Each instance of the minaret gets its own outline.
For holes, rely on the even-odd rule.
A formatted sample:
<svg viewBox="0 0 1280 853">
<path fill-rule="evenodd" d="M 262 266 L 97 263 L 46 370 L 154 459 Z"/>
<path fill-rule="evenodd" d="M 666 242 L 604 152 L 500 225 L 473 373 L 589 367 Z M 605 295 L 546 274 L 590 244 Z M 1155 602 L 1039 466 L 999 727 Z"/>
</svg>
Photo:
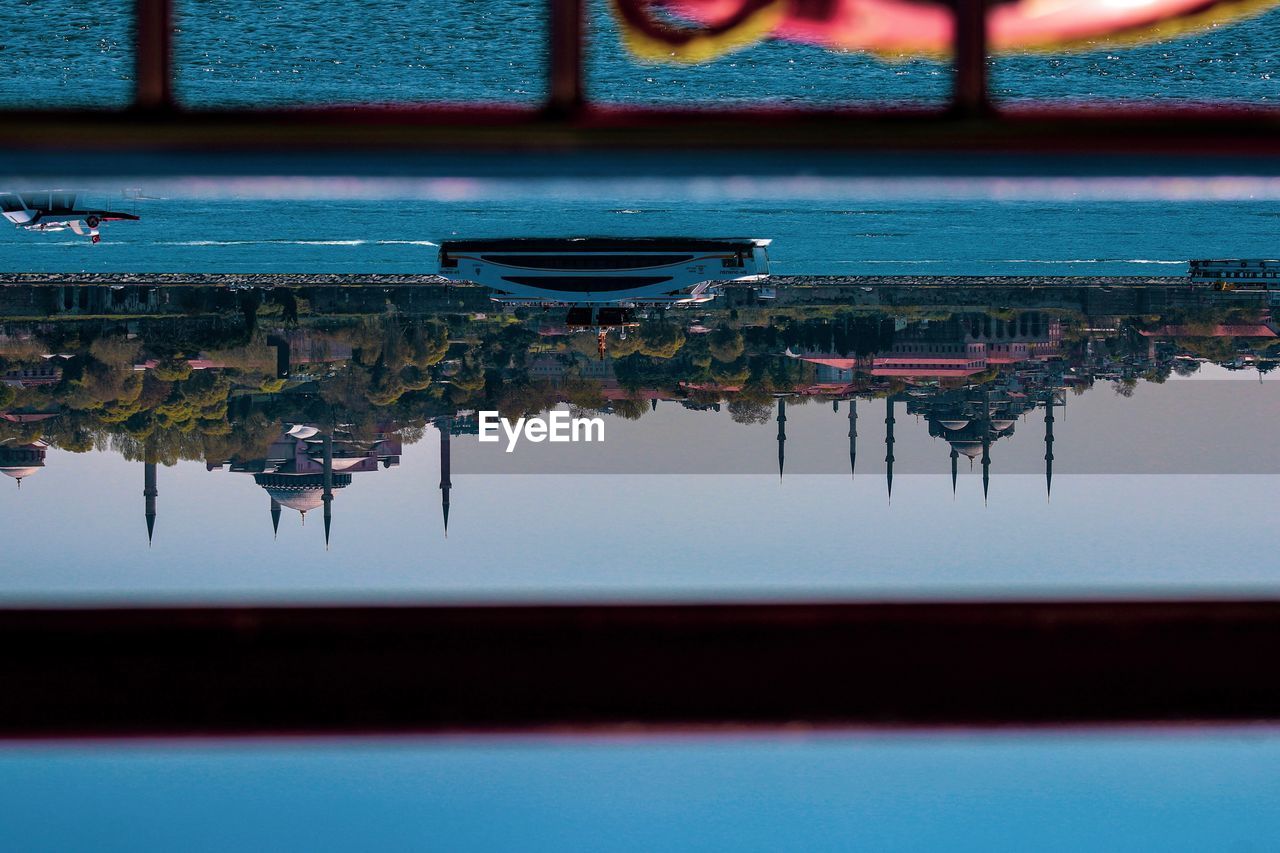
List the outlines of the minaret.
<svg viewBox="0 0 1280 853">
<path fill-rule="evenodd" d="M 951 471 L 951 479 L 953 490 L 953 500 L 956 493 L 957 483 L 957 468 L 959 452 L 952 444 L 950 455 Z"/>
<path fill-rule="evenodd" d="M 849 452 L 851 475 L 851 479 L 854 477 L 856 465 L 856 449 L 857 429 L 856 424 L 857 420 L 856 399 L 850 398 L 848 402 L 849 411 L 848 415 L 849 427 L 848 435 L 849 439 Z"/>
<path fill-rule="evenodd" d="M 776 417 L 778 428 L 777 440 L 778 444 L 778 467 L 780 480 L 782 479 L 785 459 L 785 448 L 786 436 L 785 432 L 786 416 L 786 407 L 785 398 L 779 396 L 777 402 L 777 417 Z"/>
<path fill-rule="evenodd" d="M 886 448 L 886 472 L 887 496 L 891 503 L 894 457 L 893 446 L 895 441 L 894 436 L 894 426 L 895 422 L 894 409 L 894 400 L 892 394 L 886 396 L 886 436 L 885 440 Z"/>
<path fill-rule="evenodd" d="M 1053 450 L 1054 434 L 1053 436 L 1054 415 L 1053 411 L 1054 405 L 1054 396 L 1051 390 L 1047 395 L 1044 418 L 1045 432 L 1044 440 L 1046 447 L 1045 456 L 1046 499 L 1049 500 L 1051 496 L 1052 467 L 1054 457 Z"/>
<path fill-rule="evenodd" d="M 279 503 L 273 497 L 270 501 L 270 512 L 272 521 L 274 537 L 278 537 L 278 530 L 281 513 L 281 508 Z"/>
<path fill-rule="evenodd" d="M 982 453 L 981 463 L 984 500 L 984 505 L 987 501 L 989 486 L 990 450 L 990 431 L 991 427 L 990 408 L 990 390 L 984 390 L 983 400 L 984 412 L 982 423 L 983 428 Z"/>
<path fill-rule="evenodd" d="M 440 481 L 441 499 L 444 533 L 447 539 L 450 501 L 451 479 L 451 438 L 452 418 L 448 417 L 437 422 L 437 428 L 440 433 Z"/>
<path fill-rule="evenodd" d="M 145 461 L 152 458 L 148 448 L 147 456 L 144 458 L 144 483 L 145 515 L 149 547 L 152 542 L 155 523 L 157 514 L 156 505 L 158 494 L 156 470 L 156 464 L 152 461 Z"/>
<path fill-rule="evenodd" d="M 326 551 L 329 547 L 332 513 L 333 489 L 333 468 L 332 425 L 325 435 L 323 445 L 323 506 L 325 541 Z"/>
</svg>

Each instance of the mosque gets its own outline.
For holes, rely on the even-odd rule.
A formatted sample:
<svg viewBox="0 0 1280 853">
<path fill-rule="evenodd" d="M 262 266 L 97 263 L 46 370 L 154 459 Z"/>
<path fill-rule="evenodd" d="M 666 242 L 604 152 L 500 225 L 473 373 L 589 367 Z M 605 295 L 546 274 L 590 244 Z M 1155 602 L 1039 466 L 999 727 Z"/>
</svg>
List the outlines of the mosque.
<svg viewBox="0 0 1280 853">
<path fill-rule="evenodd" d="M 359 439 L 340 428 L 324 432 L 317 426 L 298 424 L 292 426 L 273 441 L 263 458 L 247 460 L 206 461 L 206 469 L 210 471 L 227 468 L 234 473 L 252 474 L 255 483 L 268 494 L 273 529 L 277 532 L 283 508 L 297 511 L 304 524 L 307 512 L 320 508 L 323 514 L 326 546 L 331 538 L 332 506 L 336 493 L 350 486 L 354 475 L 399 466 L 402 448 L 400 437 L 392 433 L 379 432 L 370 440 Z"/>
<path fill-rule="evenodd" d="M 1013 434 L 1016 420 L 1041 406 L 1045 409 L 1046 489 L 1051 488 L 1054 409 L 1065 404 L 1060 357 L 1063 351 L 1063 326 L 1060 319 L 1035 311 L 1023 311 L 1003 319 L 980 313 L 957 314 L 945 320 L 902 323 L 889 347 L 866 356 L 829 352 L 787 350 L 785 355 L 815 365 L 815 384 L 801 392 L 837 397 L 835 408 L 844 399 L 848 405 L 851 472 L 856 465 L 857 394 L 869 390 L 857 377 L 870 378 L 870 386 L 886 392 L 886 479 L 889 496 L 892 492 L 897 403 L 906 402 L 907 412 L 927 419 L 930 435 L 948 442 L 954 492 L 960 455 L 982 465 L 984 499 L 989 489 L 992 444 Z M 995 367 L 1002 372 L 991 382 L 948 388 L 935 384 L 941 380 L 966 381 Z M 785 437 L 785 399 L 778 397 L 779 474 L 783 468 Z M 907 391 L 891 391 L 893 380 L 907 385 Z"/>
<path fill-rule="evenodd" d="M 350 486 L 354 475 L 399 466 L 402 448 L 401 438 L 392 432 L 379 432 L 370 440 L 359 440 L 341 429 L 323 434 L 318 427 L 300 424 L 292 426 L 272 443 L 263 459 L 206 461 L 206 469 L 251 474 L 256 484 L 267 493 L 273 528 L 277 533 L 283 509 L 297 510 L 304 524 L 306 513 L 320 508 L 324 518 L 325 542 L 328 547 L 331 533 L 333 500 L 338 492 Z M 439 418 L 434 423 L 440 434 L 441 503 L 445 534 L 448 528 L 451 488 L 451 435 L 474 432 L 474 425 L 464 416 Z M 25 445 L 0 445 L 0 473 L 20 481 L 43 468 L 47 444 L 41 441 Z M 144 515 L 149 543 L 153 540 L 158 513 L 158 466 L 150 446 L 143 453 Z"/>
<path fill-rule="evenodd" d="M 981 465 L 984 501 L 989 492 L 992 461 L 991 448 L 997 441 L 1013 435 L 1018 419 L 1043 408 L 1045 479 L 1047 496 L 1051 493 L 1054 453 L 1055 409 L 1066 407 L 1062 383 L 1047 383 L 1035 388 L 1024 385 L 1015 378 L 982 386 L 972 385 L 957 389 L 933 389 L 885 396 L 885 470 L 887 494 L 891 500 L 894 473 L 897 415 L 897 406 L 905 401 L 908 413 L 925 418 L 931 436 L 944 439 L 948 445 L 952 488 L 955 493 L 958 476 L 958 461 L 961 456 Z M 836 413 L 842 401 L 847 407 L 850 473 L 856 476 L 859 403 L 857 396 L 851 394 L 832 403 Z M 784 474 L 787 417 L 785 394 L 776 397 L 776 416 L 779 477 Z"/>
<path fill-rule="evenodd" d="M 45 467 L 45 461 L 48 444 L 38 440 L 30 443 L 20 445 L 0 444 L 0 473 L 14 479 L 20 489 L 22 480 L 35 474 Z"/>
</svg>

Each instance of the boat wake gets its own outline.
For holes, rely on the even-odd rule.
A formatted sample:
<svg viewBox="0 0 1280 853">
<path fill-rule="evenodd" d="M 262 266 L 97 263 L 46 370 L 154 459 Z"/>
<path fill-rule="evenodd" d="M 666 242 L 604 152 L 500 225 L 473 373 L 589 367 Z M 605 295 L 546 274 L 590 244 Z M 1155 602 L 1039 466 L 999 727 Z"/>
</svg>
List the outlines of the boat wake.
<svg viewBox="0 0 1280 853">
<path fill-rule="evenodd" d="M 436 242 L 425 240 L 302 240 L 269 239 L 267 240 L 212 240 L 166 241 L 158 242 L 154 245 L 199 247 L 210 246 L 282 245 L 335 246 L 352 247 L 366 245 L 404 245 L 437 246 Z"/>
</svg>

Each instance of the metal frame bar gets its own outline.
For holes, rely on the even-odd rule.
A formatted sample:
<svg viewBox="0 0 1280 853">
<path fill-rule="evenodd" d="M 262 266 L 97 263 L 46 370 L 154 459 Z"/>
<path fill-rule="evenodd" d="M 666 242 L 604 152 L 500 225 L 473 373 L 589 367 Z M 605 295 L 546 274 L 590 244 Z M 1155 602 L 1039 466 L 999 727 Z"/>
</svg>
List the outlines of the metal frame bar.
<svg viewBox="0 0 1280 853">
<path fill-rule="evenodd" d="M 170 111 L 175 105 L 173 94 L 172 38 L 173 26 L 172 0 L 135 0 L 135 108 L 150 111 Z"/>
<path fill-rule="evenodd" d="M 736 176 L 1116 176 L 1280 176 L 1280 116 L 1230 110 L 1142 111 L 1083 115 L 1066 112 L 963 118 L 898 114 L 651 111 L 586 109 L 575 119 L 563 120 L 502 110 L 412 110 L 356 111 L 321 109 L 152 115 L 0 113 L 6 129 L 0 160 L 8 177 L 60 179 L 198 175 L 289 176 L 661 178 Z"/>
<path fill-rule="evenodd" d="M 954 48 L 954 85 L 952 112 L 962 116 L 973 117 L 986 115 L 990 109 L 987 68 L 987 0 L 955 0 Z"/>
<path fill-rule="evenodd" d="M 586 103 L 584 61 L 585 57 L 586 17 L 585 0 L 552 0 L 548 10 L 548 99 L 546 105 L 546 113 L 552 117 L 568 118 L 577 114 Z"/>
<path fill-rule="evenodd" d="M 1280 720 L 1280 601 L 1059 602 L 645 606 L 183 608 L 0 611 L 0 684 L 0 738 L 633 731 L 871 727 L 1239 723 Z"/>
</svg>

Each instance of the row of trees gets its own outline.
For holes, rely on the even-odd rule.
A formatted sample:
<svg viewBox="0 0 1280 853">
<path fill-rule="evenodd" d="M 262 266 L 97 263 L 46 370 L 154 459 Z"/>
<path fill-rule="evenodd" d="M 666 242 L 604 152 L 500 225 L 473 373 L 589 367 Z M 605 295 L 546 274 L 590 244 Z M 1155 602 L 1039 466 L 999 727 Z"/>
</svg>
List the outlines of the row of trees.
<svg viewBox="0 0 1280 853">
<path fill-rule="evenodd" d="M 467 409 L 496 409 L 511 418 L 538 412 L 565 401 L 580 411 L 610 410 L 623 417 L 640 418 L 648 411 L 641 389 L 686 399 L 693 405 L 725 404 L 735 422 L 760 423 L 771 417 L 774 398 L 812 382 L 812 366 L 780 355 L 788 349 L 861 357 L 890 348 L 895 338 L 893 319 L 868 312 L 830 311 L 815 319 L 781 315 L 766 323 L 743 324 L 724 314 L 710 331 L 676 322 L 672 314 L 655 316 L 606 335 L 607 359 L 624 395 L 610 400 L 590 367 L 600 356 L 596 334 L 542 335 L 534 322 L 519 322 L 511 314 L 410 316 L 398 313 L 301 320 L 309 331 L 351 357 L 306 367 L 287 379 L 276 375 L 276 350 L 270 339 L 297 318 L 298 303 L 233 301 L 229 310 L 210 317 L 176 317 L 118 321 L 64 322 L 13 327 L 0 341 L 0 370 L 44 364 L 54 354 L 62 372 L 57 383 L 24 388 L 0 384 L 0 410 L 59 413 L 57 418 L 26 424 L 0 422 L 0 440 L 30 441 L 40 437 L 73 451 L 112 445 L 130 457 L 151 454 L 159 460 L 248 458 L 266 448 L 284 422 L 315 422 L 334 417 L 357 432 L 372 434 L 391 421 L 413 432 L 433 419 Z M 1239 342 L 1194 338 L 1177 342 L 1181 349 L 1225 360 L 1238 354 Z M 191 362 L 200 356 L 224 366 L 214 370 L 195 370 Z M 1112 345 L 1125 346 L 1122 334 Z"/>
</svg>

